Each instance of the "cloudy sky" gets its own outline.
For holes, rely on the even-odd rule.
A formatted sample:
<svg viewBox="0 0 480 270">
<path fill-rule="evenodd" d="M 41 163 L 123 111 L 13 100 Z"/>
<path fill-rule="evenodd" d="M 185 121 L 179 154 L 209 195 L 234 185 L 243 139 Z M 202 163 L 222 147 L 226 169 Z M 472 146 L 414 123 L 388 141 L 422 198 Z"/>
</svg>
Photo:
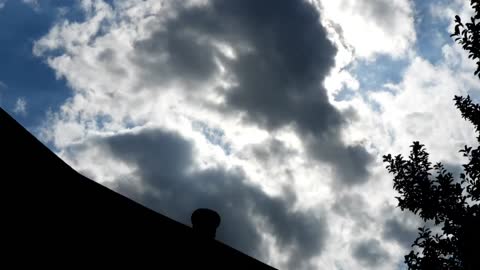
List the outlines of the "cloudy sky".
<svg viewBox="0 0 480 270">
<path fill-rule="evenodd" d="M 442 161 L 454 170 L 462 163 L 457 149 L 476 140 L 472 127 L 462 120 L 453 103 L 453 95 L 479 96 L 480 83 L 473 75 L 474 64 L 450 38 L 455 13 L 467 17 L 471 12 L 467 0 L 337 0 L 244 0 L 240 1 L 214 0 L 0 0 L 0 59 L 0 105 L 70 165 L 85 175 L 161 213 L 187 224 L 192 211 L 200 207 L 214 208 L 223 218 L 217 235 L 220 240 L 250 255 L 281 269 L 403 269 L 403 256 L 416 236 L 416 228 L 421 224 L 414 215 L 397 210 L 392 180 L 382 165 L 382 154 L 406 154 L 413 139 L 424 143 L 435 161 Z"/>
</svg>

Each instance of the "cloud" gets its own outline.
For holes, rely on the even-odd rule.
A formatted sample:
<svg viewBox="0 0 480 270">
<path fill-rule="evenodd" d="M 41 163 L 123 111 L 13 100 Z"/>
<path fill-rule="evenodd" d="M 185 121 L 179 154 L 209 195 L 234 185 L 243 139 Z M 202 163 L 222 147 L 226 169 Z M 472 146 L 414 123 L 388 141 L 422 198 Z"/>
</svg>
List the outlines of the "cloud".
<svg viewBox="0 0 480 270">
<path fill-rule="evenodd" d="M 406 251 L 408 228 L 415 224 L 384 214 L 384 204 L 395 204 L 391 179 L 381 163 L 381 155 L 388 153 L 406 153 L 412 140 L 425 142 L 433 157 L 454 164 L 458 158 L 456 145 L 475 140 L 471 127 L 461 119 L 451 100 L 457 89 L 476 89 L 478 85 L 468 64 L 453 46 L 445 46 L 439 54 L 444 57 L 434 64 L 410 51 L 415 40 L 411 1 L 323 1 L 323 8 L 315 8 L 306 1 L 134 1 L 121 0 L 110 3 L 99 1 L 80 1 L 86 19 L 74 21 L 59 20 L 46 35 L 35 43 L 34 53 L 44 58 L 60 78 L 65 78 L 74 93 L 59 111 L 53 113 L 44 129 L 47 137 L 51 138 L 60 156 L 75 168 L 95 179 L 159 211 L 187 224 L 191 211 L 202 204 L 217 208 L 225 218 L 220 238 L 228 243 L 284 269 L 299 269 L 304 261 L 323 269 L 370 269 L 374 265 L 393 270 Z M 382 66 L 392 68 L 391 63 L 405 61 L 405 69 L 389 85 L 374 66 L 381 57 L 394 60 Z M 346 67 L 352 61 L 363 60 L 362 71 L 378 83 L 367 85 Z M 331 93 L 349 88 L 352 97 L 337 101 Z M 335 89 L 325 88 L 327 76 Z M 383 261 L 372 258 L 386 253 Z M 344 37 L 340 43 L 332 31 Z"/>
<path fill-rule="evenodd" d="M 268 139 L 258 144 L 252 145 L 247 149 L 244 150 L 249 153 L 248 154 L 252 156 L 259 162 L 263 163 L 269 167 L 280 166 L 286 163 L 288 159 L 298 154 L 296 150 L 291 148 L 282 141 L 278 139 L 274 138 L 272 139 Z"/>
<path fill-rule="evenodd" d="M 402 145 L 403 151 L 398 148 L 394 151 L 404 153 L 413 140 L 418 140 L 425 144 L 431 155 L 438 161 L 456 163 L 459 157 L 458 150 L 466 143 L 472 144 L 475 140 L 474 131 L 466 121 L 462 120 L 460 113 L 455 107 L 453 101 L 454 95 L 465 95 L 469 93 L 474 95 L 480 89 L 480 85 L 471 74 L 470 71 L 458 69 L 455 65 L 448 62 L 450 46 L 444 46 L 444 55 L 446 59 L 444 64 L 434 65 L 420 57 L 416 57 L 407 68 L 402 81 L 397 85 L 392 92 L 384 91 L 371 94 L 372 100 L 381 104 L 383 126 L 391 131 L 389 137 L 395 141 L 394 145 Z M 463 55 L 457 54 L 456 59 L 462 59 Z"/>
<path fill-rule="evenodd" d="M 38 0 L 22 0 L 22 2 L 31 7 L 36 11 L 39 11 L 40 10 L 40 6 L 38 2 Z"/>
<path fill-rule="evenodd" d="M 25 98 L 21 97 L 19 98 L 18 98 L 16 102 L 14 107 L 13 112 L 19 115 L 21 115 L 25 116 L 27 113 L 27 102 Z"/>
<path fill-rule="evenodd" d="M 388 260 L 389 255 L 384 249 L 379 241 L 375 239 L 369 239 L 355 244 L 352 251 L 352 255 L 362 263 L 367 266 L 372 267 L 378 267 L 384 262 Z"/>
<path fill-rule="evenodd" d="M 38 2 L 38 0 L 21 0 L 24 4 L 28 5 L 34 9 L 35 11 L 39 11 L 40 10 L 40 6 Z M 9 0 L 0 0 L 0 9 L 3 9 L 8 1 Z"/>
<path fill-rule="evenodd" d="M 337 1 L 320 0 L 316 1 L 325 14 L 327 18 L 346 43 L 354 50 L 354 56 L 361 58 L 372 59 L 381 54 L 386 54 L 396 58 L 406 56 L 408 52 L 414 44 L 416 40 L 416 35 L 414 21 L 414 11 L 412 1 L 406 0 L 379 0 L 365 1 L 345 0 Z"/>
<path fill-rule="evenodd" d="M 413 243 L 416 238 L 417 238 L 418 234 L 416 226 L 413 225 L 415 224 L 407 223 L 396 216 L 386 220 L 384 227 L 384 237 L 387 239 L 391 239 L 396 241 L 402 245 L 406 248 L 409 248 Z M 404 214 L 399 216 L 405 216 Z"/>
<path fill-rule="evenodd" d="M 302 138 L 311 157 L 332 165 L 337 173 L 339 182 L 349 184 L 364 183 L 368 175 L 367 166 L 372 159 L 362 145 L 345 145 L 342 139 L 342 127 L 349 121 L 353 120 L 351 111 L 341 112 L 330 103 L 322 83 L 334 64 L 336 49 L 327 36 L 326 30 L 321 26 L 319 14 L 310 4 L 300 1 L 257 1 L 249 0 L 236 3 L 215 0 L 206 5 L 182 8 L 174 16 L 158 26 L 149 37 L 134 44 L 133 59 L 142 72 L 143 82 L 147 84 L 159 84 L 171 82 L 186 84 L 190 91 L 199 91 L 194 88 L 203 82 L 208 81 L 224 69 L 232 83 L 219 89 L 224 101 L 215 109 L 228 114 L 240 114 L 244 122 L 253 124 L 270 131 L 274 131 L 293 126 Z M 219 44 L 226 46 L 234 56 L 228 57 L 219 48 Z M 288 24 L 284 22 L 288 16 Z"/>
<path fill-rule="evenodd" d="M 190 216 L 195 209 L 203 207 L 214 209 L 221 215 L 222 223 L 217 232 L 218 239 L 248 254 L 258 257 L 266 257 L 262 239 L 264 232 L 272 235 L 278 248 L 289 256 L 285 261 L 289 269 L 305 269 L 309 264 L 310 259 L 321 254 L 324 248 L 328 234 L 328 222 L 321 218 L 321 213 L 294 210 L 295 196 L 279 197 L 271 197 L 250 182 L 240 168 L 227 169 L 220 167 L 201 169 L 196 168 L 193 157 L 195 153 L 191 142 L 183 138 L 179 134 L 156 128 L 150 128 L 138 131 L 91 139 L 85 146 L 77 145 L 75 151 L 79 152 L 86 148 L 98 148 L 107 155 L 102 159 L 114 159 L 119 163 L 125 163 L 134 169 L 131 173 L 120 175 L 113 183 L 115 189 L 147 206 L 188 225 Z"/>
<path fill-rule="evenodd" d="M 360 194 L 355 193 L 351 194 L 344 194 L 337 196 L 336 200 L 332 206 L 332 210 L 336 213 L 342 216 L 355 222 L 356 231 L 368 228 L 369 224 L 374 223 L 375 221 L 372 216 L 369 215 L 368 203 Z"/>
</svg>

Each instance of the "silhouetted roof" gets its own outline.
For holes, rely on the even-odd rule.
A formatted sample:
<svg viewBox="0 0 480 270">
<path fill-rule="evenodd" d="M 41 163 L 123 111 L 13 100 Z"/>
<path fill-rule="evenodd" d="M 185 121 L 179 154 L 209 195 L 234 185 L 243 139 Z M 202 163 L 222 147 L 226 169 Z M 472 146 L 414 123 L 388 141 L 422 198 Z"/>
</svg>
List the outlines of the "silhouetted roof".
<svg viewBox="0 0 480 270">
<path fill-rule="evenodd" d="M 17 266 L 26 263 L 32 263 L 36 265 L 55 265 L 74 266 L 78 263 L 95 266 L 98 259 L 111 265 L 138 266 L 149 264 L 158 269 L 182 269 L 186 268 L 209 269 L 274 269 L 216 240 L 198 237 L 191 228 L 143 206 L 83 176 L 71 168 L 0 108 L 0 152 L 2 156 L 0 170 L 1 190 L 3 206 L 1 222 L 2 234 L 2 257 L 15 261 Z"/>
</svg>

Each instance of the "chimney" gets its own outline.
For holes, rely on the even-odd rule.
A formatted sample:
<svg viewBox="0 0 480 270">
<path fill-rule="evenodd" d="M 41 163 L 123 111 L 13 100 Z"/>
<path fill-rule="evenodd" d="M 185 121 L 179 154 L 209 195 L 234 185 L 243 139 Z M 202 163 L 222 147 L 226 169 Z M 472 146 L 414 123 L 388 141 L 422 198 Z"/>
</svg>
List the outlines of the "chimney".
<svg viewBox="0 0 480 270">
<path fill-rule="evenodd" d="M 216 230 L 220 224 L 221 220 L 220 215 L 216 212 L 212 210 L 204 208 L 201 208 L 196 210 L 192 213 L 191 218 L 192 226 L 194 231 L 203 237 L 210 238 L 215 238 Z"/>
</svg>

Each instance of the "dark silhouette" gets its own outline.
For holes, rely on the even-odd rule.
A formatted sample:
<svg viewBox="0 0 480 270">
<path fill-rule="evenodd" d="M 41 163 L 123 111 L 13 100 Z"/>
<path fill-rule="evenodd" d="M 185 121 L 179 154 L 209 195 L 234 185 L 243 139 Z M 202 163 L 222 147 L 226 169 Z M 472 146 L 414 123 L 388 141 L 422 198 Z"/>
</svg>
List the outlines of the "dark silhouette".
<svg viewBox="0 0 480 270">
<path fill-rule="evenodd" d="M 137 268 L 147 265 L 159 269 L 274 269 L 258 261 L 210 237 L 202 237 L 191 228 L 153 211 L 79 174 L 48 149 L 4 111 L 0 108 L 0 171 L 2 207 L 1 216 L 1 258 L 4 265 L 9 261 L 14 263 L 15 268 L 30 264 L 37 268 L 43 266 L 65 266 L 69 268 L 78 264 L 117 266 L 133 266 Z M 194 213 L 194 224 L 197 224 L 197 214 L 206 212 L 202 210 Z M 218 227 L 220 219 L 218 215 L 213 220 Z M 214 212 L 207 212 L 207 222 Z M 204 218 L 200 215 L 200 223 Z"/>
<path fill-rule="evenodd" d="M 418 215 L 425 221 L 432 221 L 437 226 L 441 226 L 442 233 L 433 235 L 431 229 L 426 227 L 419 228 L 419 235 L 412 246 L 418 247 L 405 256 L 405 261 L 410 269 L 480 269 L 479 258 L 475 257 L 479 242 L 480 214 L 479 200 L 473 191 L 478 188 L 478 178 L 480 171 L 480 162 L 478 158 L 464 152 L 470 159 L 471 164 L 465 164 L 465 174 L 461 174 L 461 181 L 457 182 L 451 173 L 447 172 L 442 163 L 437 163 L 432 168 L 432 163 L 428 160 L 429 155 L 419 142 L 414 142 L 408 161 L 400 155 L 393 157 L 389 154 L 384 157 L 384 161 L 388 163 L 387 170 L 394 175 L 394 188 L 399 192 L 398 205 L 402 210 L 407 209 Z M 480 148 L 474 151 L 479 158 Z M 431 178 L 433 169 L 436 173 L 435 177 Z M 477 168 L 470 167 L 472 165 Z"/>
<path fill-rule="evenodd" d="M 218 213 L 212 210 L 208 209 L 201 208 L 196 210 L 192 213 L 191 219 L 193 230 L 199 234 L 206 237 L 211 238 L 215 238 L 216 230 L 221 223 L 221 219 Z"/>
<path fill-rule="evenodd" d="M 463 49 L 469 52 L 469 58 L 476 60 L 477 68 L 474 74 L 480 78 L 480 26 L 477 20 L 480 19 L 480 0 L 470 0 L 471 6 L 475 13 L 475 15 L 470 18 L 470 22 L 463 24 L 461 19 L 457 14 L 455 17 L 455 24 L 454 33 L 450 36 L 455 37 L 455 41 L 462 45 Z"/>
<path fill-rule="evenodd" d="M 409 156 L 406 161 L 400 154 L 393 158 L 390 154 L 384 156 L 388 171 L 394 175 L 394 188 L 400 194 L 398 198 L 398 206 L 403 210 L 407 209 L 418 215 L 424 221 L 432 221 L 434 226 L 441 229 L 440 233 L 433 233 L 432 228 L 424 227 L 419 229 L 419 235 L 412 245 L 413 249 L 404 259 L 409 269 L 460 269 L 475 270 L 480 269 L 480 258 L 478 252 L 480 245 L 480 146 L 475 149 L 466 145 L 460 152 L 468 159 L 468 163 L 463 165 L 463 172 L 457 180 L 440 162 L 433 165 L 429 160 L 429 155 L 424 146 L 418 142 L 414 142 Z M 477 68 L 474 74 L 480 77 L 480 25 L 477 21 L 480 17 L 480 0 L 471 0 L 471 6 L 475 10 L 475 14 L 470 23 L 463 24 L 459 16 L 455 16 L 456 25 L 452 36 L 457 37 L 455 40 L 469 52 L 469 58 L 477 60 Z M 473 103 L 470 97 L 454 96 L 455 104 L 460 111 L 463 117 L 472 123 L 479 134 L 477 140 L 480 144 L 480 106 Z"/>
</svg>

